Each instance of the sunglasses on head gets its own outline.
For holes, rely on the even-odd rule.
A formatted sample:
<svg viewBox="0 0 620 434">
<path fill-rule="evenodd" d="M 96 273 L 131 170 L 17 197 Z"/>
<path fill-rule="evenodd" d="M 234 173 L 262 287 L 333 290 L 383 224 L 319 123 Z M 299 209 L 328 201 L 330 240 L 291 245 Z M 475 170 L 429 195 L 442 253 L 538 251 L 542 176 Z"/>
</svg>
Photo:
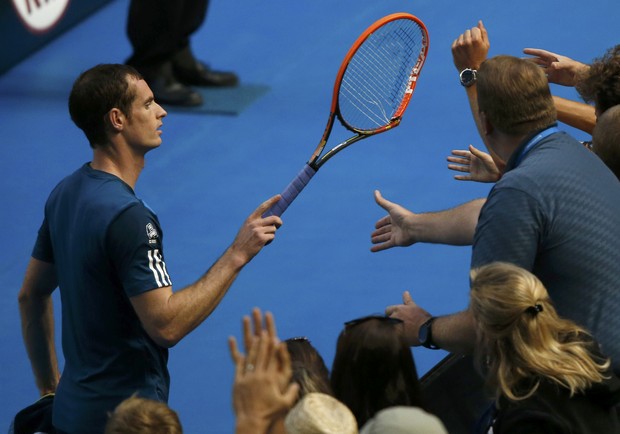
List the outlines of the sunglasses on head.
<svg viewBox="0 0 620 434">
<path fill-rule="evenodd" d="M 373 314 L 375 315 L 370 315 L 351 320 L 344 323 L 345 329 L 347 329 L 355 326 L 370 320 L 374 319 L 378 320 L 392 324 L 400 324 L 404 322 L 400 319 L 396 318 L 378 314 Z"/>
<path fill-rule="evenodd" d="M 306 342 L 310 343 L 310 341 L 307 337 L 303 336 L 297 336 L 299 337 L 294 337 L 286 339 L 287 342 Z"/>
</svg>

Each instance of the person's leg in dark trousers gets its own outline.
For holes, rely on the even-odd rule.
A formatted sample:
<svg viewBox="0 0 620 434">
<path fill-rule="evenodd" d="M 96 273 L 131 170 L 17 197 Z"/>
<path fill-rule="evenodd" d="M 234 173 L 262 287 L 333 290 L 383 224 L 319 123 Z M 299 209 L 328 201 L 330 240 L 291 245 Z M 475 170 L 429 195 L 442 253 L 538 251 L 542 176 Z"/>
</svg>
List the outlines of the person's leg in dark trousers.
<svg viewBox="0 0 620 434">
<path fill-rule="evenodd" d="M 184 2 L 183 18 L 179 30 L 180 37 L 179 44 L 180 49 L 173 58 L 173 70 L 176 78 L 184 84 L 198 86 L 234 86 L 238 84 L 238 78 L 235 73 L 211 70 L 208 66 L 196 59 L 191 49 L 190 36 L 199 29 L 204 22 L 206 17 L 208 6 L 208 0 L 202 1 L 189 1 Z"/>
<path fill-rule="evenodd" d="M 132 0 L 130 4 L 127 28 L 127 33 L 134 50 L 127 62 L 141 72 L 153 90 L 157 99 L 165 103 L 179 105 L 199 105 L 202 101 L 200 95 L 187 86 L 189 85 L 204 86 L 232 86 L 238 84 L 238 78 L 234 73 L 213 71 L 193 56 L 189 39 L 204 23 L 208 7 L 208 0 Z"/>
<path fill-rule="evenodd" d="M 189 33 L 190 25 L 194 32 L 204 21 L 206 10 L 206 0 L 132 0 L 130 3 L 127 24 L 127 34 L 133 49 L 132 56 L 125 62 L 134 67 L 142 74 L 154 93 L 157 100 L 163 104 L 194 106 L 202 104 L 202 97 L 189 87 L 183 84 L 174 76 L 172 62 L 173 57 L 189 44 Z M 186 4 L 204 4 L 202 14 L 191 18 L 191 24 L 185 23 Z"/>
</svg>

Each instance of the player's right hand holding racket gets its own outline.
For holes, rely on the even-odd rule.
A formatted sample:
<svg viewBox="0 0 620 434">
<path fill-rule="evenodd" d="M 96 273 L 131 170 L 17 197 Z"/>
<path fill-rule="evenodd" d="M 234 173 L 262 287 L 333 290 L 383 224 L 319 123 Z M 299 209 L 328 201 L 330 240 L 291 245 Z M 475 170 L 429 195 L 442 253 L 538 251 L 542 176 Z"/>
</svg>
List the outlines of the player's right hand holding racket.
<svg viewBox="0 0 620 434">
<path fill-rule="evenodd" d="M 388 130 L 399 125 L 413 93 L 426 58 L 429 44 L 427 29 L 421 20 L 409 13 L 395 13 L 382 18 L 374 23 L 360 35 L 346 55 L 336 78 L 328 122 L 320 142 L 309 160 L 296 177 L 281 194 L 282 198 L 264 214 L 280 216 L 304 188 L 322 165 L 338 152 L 350 145 L 362 139 Z M 346 129 L 356 134 L 322 154 L 329 137 L 336 117 Z"/>
</svg>

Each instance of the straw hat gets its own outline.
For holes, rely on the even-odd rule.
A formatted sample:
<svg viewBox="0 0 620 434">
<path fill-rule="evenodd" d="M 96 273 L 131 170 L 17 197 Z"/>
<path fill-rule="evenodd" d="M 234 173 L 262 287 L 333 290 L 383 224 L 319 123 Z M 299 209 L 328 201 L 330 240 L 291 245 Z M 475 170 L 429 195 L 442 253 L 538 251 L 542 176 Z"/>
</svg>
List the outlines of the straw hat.
<svg viewBox="0 0 620 434">
<path fill-rule="evenodd" d="M 398 406 L 385 409 L 380 411 L 362 427 L 360 434 L 442 434 L 449 434 L 440 419 L 433 415 L 417 407 L 412 407 Z"/>
<path fill-rule="evenodd" d="M 329 395 L 321 393 L 308 393 L 290 410 L 285 420 L 285 426 L 287 434 L 358 434 L 358 429 L 355 417 L 349 409 L 341 402 Z"/>
</svg>

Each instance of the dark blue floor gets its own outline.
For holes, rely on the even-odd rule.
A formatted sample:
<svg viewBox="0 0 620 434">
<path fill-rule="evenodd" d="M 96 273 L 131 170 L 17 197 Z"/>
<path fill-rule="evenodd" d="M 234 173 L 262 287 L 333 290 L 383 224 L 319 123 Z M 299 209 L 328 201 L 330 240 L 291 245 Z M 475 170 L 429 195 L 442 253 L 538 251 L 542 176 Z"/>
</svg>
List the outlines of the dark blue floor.
<svg viewBox="0 0 620 434">
<path fill-rule="evenodd" d="M 334 0 L 260 2 L 243 0 L 233 2 L 214 1 L 205 27 L 194 37 L 194 50 L 215 67 L 237 70 L 245 85 L 270 88 L 237 116 L 170 112 L 164 123 L 163 146 L 150 154 L 136 192 L 156 210 L 165 231 L 167 264 L 177 290 L 192 282 L 210 266 L 232 240 L 241 222 L 261 201 L 282 190 L 311 154 L 324 128 L 336 71 L 351 42 L 373 21 L 386 14 L 403 10 L 419 16 L 428 26 L 431 42 L 428 60 L 402 126 L 390 132 L 355 145 L 328 163 L 287 212 L 276 240 L 248 265 L 220 306 L 207 321 L 170 352 L 172 387 L 170 405 L 179 412 L 187 433 L 232 433 L 231 389 L 233 373 L 225 342 L 229 334 L 240 335 L 240 320 L 254 305 L 274 312 L 281 337 L 307 335 L 331 365 L 335 341 L 344 321 L 399 303 L 402 291 L 410 290 L 415 300 L 436 315 L 467 307 L 469 248 L 425 245 L 371 254 L 369 236 L 375 221 L 385 213 L 374 204 L 372 191 L 379 188 L 385 196 L 417 211 L 439 210 L 485 194 L 489 186 L 455 182 L 444 161 L 450 150 L 479 142 L 450 54 L 450 43 L 464 30 L 483 18 L 491 37 L 491 54 L 520 54 L 523 47 L 541 47 L 587 62 L 618 42 L 617 26 L 620 4 L 615 0 L 588 2 L 574 0 L 527 2 L 495 2 L 476 0 L 470 2 Z M 44 201 L 55 183 L 91 157 L 88 144 L 69 118 L 65 103 L 73 79 L 83 70 L 102 62 L 122 62 L 130 53 L 124 30 L 128 0 L 118 0 L 0 77 L 0 123 L 3 133 L 0 145 L 0 283 L 5 301 L 0 305 L 0 340 L 3 350 L 0 359 L 0 432 L 16 411 L 33 401 L 37 394 L 21 339 L 16 297 L 41 218 Z M 414 355 L 421 375 L 446 354 L 414 348 Z M 553 93 L 575 98 L 574 90 L 553 86 Z M 335 131 L 333 139 L 344 138 Z"/>
</svg>

